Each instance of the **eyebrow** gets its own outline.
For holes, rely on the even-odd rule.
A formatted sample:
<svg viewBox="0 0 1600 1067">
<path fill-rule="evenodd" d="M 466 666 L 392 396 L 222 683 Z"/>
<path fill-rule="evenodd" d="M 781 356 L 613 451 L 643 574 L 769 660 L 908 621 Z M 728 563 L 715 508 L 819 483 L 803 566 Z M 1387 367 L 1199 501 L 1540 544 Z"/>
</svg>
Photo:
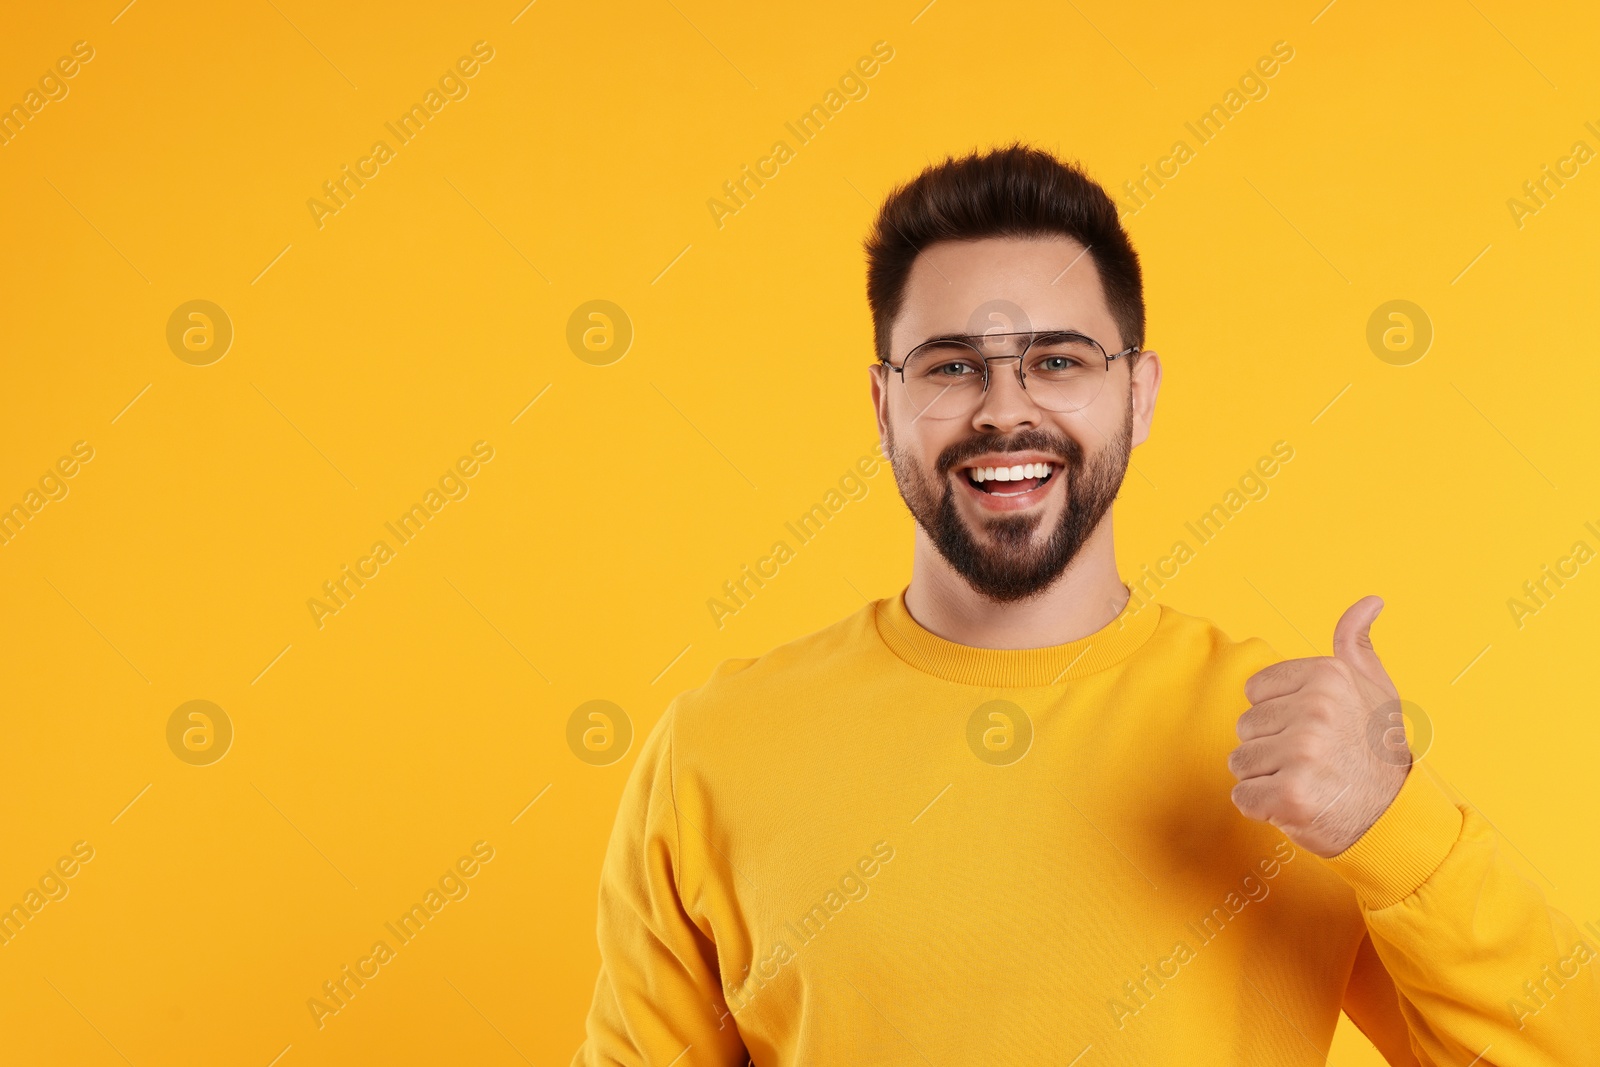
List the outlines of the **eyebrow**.
<svg viewBox="0 0 1600 1067">
<path fill-rule="evenodd" d="M 1092 340 L 1087 334 L 1073 328 L 1054 328 L 1045 330 L 1031 331 L 1012 331 L 996 335 L 951 333 L 932 336 L 919 343 L 917 347 L 940 342 L 960 342 L 972 344 L 980 340 L 985 336 L 1032 336 L 1035 341 L 1045 338 L 1061 336 L 1077 337 Z"/>
</svg>

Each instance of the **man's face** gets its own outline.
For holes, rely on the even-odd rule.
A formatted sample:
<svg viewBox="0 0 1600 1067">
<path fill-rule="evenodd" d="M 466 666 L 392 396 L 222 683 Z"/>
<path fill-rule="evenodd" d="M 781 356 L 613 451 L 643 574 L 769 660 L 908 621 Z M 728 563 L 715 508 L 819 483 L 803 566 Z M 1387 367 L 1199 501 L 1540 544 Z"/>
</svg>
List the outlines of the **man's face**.
<svg viewBox="0 0 1600 1067">
<path fill-rule="evenodd" d="M 1042 592 L 1059 578 L 1110 509 L 1124 476 L 1131 448 L 1146 439 L 1160 367 L 1152 352 L 1135 374 L 1125 358 L 1113 362 L 1094 400 L 1073 411 L 1047 410 L 1017 380 L 1015 360 L 991 363 L 989 388 L 957 417 L 925 417 L 909 397 L 899 374 L 874 367 L 873 392 L 881 433 L 900 492 L 913 516 L 947 562 L 977 591 L 997 602 L 1014 602 Z M 1071 329 L 1095 339 L 1110 354 L 1125 347 L 1105 301 L 1095 264 L 1078 243 L 1064 237 L 943 242 L 923 250 L 911 268 L 903 310 L 892 329 L 890 359 L 897 367 L 917 344 L 938 335 Z M 977 479 L 975 470 L 1024 467 L 1022 480 Z M 1026 337 L 992 341 L 984 354 L 1020 354 Z"/>
</svg>

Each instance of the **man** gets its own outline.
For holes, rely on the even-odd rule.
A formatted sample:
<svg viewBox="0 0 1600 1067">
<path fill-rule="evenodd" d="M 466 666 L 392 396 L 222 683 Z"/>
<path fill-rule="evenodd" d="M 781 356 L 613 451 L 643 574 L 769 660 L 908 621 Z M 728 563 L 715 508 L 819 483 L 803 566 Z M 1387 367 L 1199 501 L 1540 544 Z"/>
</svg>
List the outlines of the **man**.
<svg viewBox="0 0 1600 1067">
<path fill-rule="evenodd" d="M 866 248 L 878 357 L 870 383 L 883 450 L 917 526 L 908 588 L 759 658 L 723 662 L 708 683 L 675 699 L 642 745 L 623 797 L 602 873 L 598 926 L 602 965 L 577 1064 L 674 1064 L 1323 1064 L 1342 1008 L 1392 1064 L 1568 1065 L 1600 1062 L 1600 987 L 1592 942 L 1505 862 L 1483 817 L 1453 803 L 1406 749 L 1397 695 L 1368 638 L 1382 601 L 1363 597 L 1336 623 L 1332 657 L 1280 662 L 1259 639 L 1235 643 L 1208 623 L 1158 605 L 1136 608 L 1115 567 L 1111 510 L 1133 448 L 1149 437 L 1162 368 L 1145 349 L 1141 269 L 1112 203 L 1099 186 L 1047 153 L 1019 145 L 934 166 L 886 200 Z"/>
</svg>

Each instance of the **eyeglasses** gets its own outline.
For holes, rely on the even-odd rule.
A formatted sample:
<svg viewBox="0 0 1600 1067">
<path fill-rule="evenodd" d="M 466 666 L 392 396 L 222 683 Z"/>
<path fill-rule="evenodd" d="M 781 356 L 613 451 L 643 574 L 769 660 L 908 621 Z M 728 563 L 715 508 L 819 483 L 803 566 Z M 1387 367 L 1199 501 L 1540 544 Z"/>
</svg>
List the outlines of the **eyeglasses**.
<svg viewBox="0 0 1600 1067">
<path fill-rule="evenodd" d="M 947 419 L 971 415 L 990 386 L 990 363 L 1015 359 L 1018 382 L 1037 407 L 1056 412 L 1078 411 L 1095 401 L 1108 377 L 1111 362 L 1140 352 L 1138 344 L 1109 355 L 1097 341 L 1076 331 L 1059 330 L 938 337 L 912 348 L 899 367 L 882 358 L 878 361 L 901 376 L 908 398 L 918 412 L 918 418 Z M 1021 354 L 987 356 L 981 347 L 998 338 L 1029 338 Z"/>
</svg>

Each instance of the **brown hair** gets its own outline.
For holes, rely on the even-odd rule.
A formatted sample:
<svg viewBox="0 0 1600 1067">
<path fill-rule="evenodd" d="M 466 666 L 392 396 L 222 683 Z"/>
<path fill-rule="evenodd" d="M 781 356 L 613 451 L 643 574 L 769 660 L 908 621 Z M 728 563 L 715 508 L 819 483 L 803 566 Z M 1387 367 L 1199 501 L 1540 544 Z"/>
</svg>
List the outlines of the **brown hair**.
<svg viewBox="0 0 1600 1067">
<path fill-rule="evenodd" d="M 1120 332 L 1122 344 L 1143 346 L 1145 321 L 1141 271 L 1137 255 L 1119 221 L 1117 207 L 1100 185 L 1087 176 L 1079 164 L 1063 161 L 1046 151 L 1016 142 L 985 153 L 972 152 L 963 158 L 946 157 L 888 195 L 864 244 L 868 259 L 867 294 L 873 318 L 875 347 L 880 357 L 888 359 L 891 328 L 903 305 L 906 284 L 916 255 L 935 242 L 996 237 L 1067 236 L 1083 245 L 1097 268 L 1109 310 Z"/>
</svg>

